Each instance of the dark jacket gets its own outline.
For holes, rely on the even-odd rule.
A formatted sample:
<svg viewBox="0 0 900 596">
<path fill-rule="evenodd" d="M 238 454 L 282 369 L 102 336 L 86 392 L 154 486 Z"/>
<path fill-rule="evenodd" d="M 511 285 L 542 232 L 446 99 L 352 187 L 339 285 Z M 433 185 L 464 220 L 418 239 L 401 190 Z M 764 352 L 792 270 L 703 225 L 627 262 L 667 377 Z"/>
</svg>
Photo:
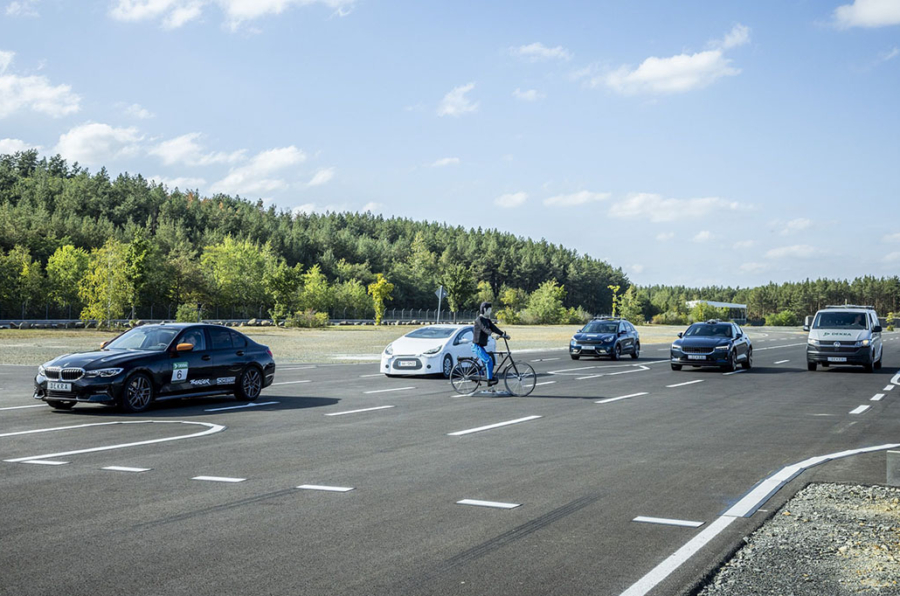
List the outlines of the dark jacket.
<svg viewBox="0 0 900 596">
<path fill-rule="evenodd" d="M 503 333 L 489 318 L 483 315 L 479 315 L 475 320 L 473 329 L 474 343 L 482 347 L 486 346 L 490 337 L 491 332 L 503 335 Z"/>
</svg>

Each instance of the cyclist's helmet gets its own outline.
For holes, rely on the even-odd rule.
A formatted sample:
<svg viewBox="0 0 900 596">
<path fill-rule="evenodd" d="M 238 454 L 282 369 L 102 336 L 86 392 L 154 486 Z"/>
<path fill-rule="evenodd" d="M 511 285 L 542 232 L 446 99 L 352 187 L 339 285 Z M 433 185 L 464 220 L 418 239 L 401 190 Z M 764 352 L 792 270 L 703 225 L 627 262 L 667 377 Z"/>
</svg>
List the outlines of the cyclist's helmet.
<svg viewBox="0 0 900 596">
<path fill-rule="evenodd" d="M 479 310 L 479 314 L 486 314 L 484 313 L 488 310 L 486 309 L 492 308 L 492 303 L 486 301 L 481 303 Z"/>
</svg>

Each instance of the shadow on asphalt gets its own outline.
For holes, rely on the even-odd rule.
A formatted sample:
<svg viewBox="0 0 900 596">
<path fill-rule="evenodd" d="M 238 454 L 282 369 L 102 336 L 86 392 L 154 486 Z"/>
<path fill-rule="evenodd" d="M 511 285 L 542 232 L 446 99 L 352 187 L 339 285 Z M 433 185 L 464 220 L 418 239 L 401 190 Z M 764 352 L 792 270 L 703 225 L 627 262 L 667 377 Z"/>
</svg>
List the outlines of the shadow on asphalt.
<svg viewBox="0 0 900 596">
<path fill-rule="evenodd" d="M 53 410 L 53 414 L 73 416 L 103 417 L 118 416 L 134 420 L 149 419 L 182 418 L 186 416 L 196 417 L 220 414 L 232 412 L 237 413 L 244 411 L 257 409 L 287 411 L 332 406 L 339 403 L 340 399 L 330 398 L 279 396 L 268 396 L 264 394 L 259 397 L 256 402 L 240 402 L 230 397 L 212 398 L 188 398 L 154 403 L 147 411 L 139 413 L 126 413 L 115 407 L 92 404 L 80 404 L 68 411 Z M 243 407 L 232 410 L 222 410 L 214 412 L 206 411 L 212 409 L 236 407 L 256 403 L 262 404 L 276 400 L 277 404 Z"/>
</svg>

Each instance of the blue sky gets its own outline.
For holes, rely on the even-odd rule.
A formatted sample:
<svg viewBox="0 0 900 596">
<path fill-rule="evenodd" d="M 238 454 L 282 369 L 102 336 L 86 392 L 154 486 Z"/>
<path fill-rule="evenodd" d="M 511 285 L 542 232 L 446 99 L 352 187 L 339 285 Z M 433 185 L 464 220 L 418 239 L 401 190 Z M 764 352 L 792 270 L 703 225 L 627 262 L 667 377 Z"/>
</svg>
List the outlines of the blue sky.
<svg viewBox="0 0 900 596">
<path fill-rule="evenodd" d="M 260 199 L 290 211 L 364 211 L 473 227 L 488 227 L 564 245 L 621 267 L 635 283 L 747 286 L 807 278 L 898 275 L 900 259 L 900 0 L 705 2 L 424 2 L 365 0 L 0 0 L 0 153 L 37 147 L 44 156 L 57 153 L 94 171 L 141 173 L 169 186 Z"/>
</svg>

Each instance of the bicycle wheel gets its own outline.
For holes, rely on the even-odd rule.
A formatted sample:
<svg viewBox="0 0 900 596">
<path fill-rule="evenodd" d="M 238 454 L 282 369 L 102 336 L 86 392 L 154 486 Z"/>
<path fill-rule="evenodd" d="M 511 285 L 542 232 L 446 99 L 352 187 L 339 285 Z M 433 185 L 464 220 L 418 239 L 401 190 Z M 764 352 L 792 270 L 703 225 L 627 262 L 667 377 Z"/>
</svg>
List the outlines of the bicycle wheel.
<svg viewBox="0 0 900 596">
<path fill-rule="evenodd" d="M 504 372 L 504 382 L 507 389 L 512 395 L 523 397 L 531 394 L 536 385 L 536 374 L 533 368 L 529 364 L 522 362 L 513 362 Z"/>
<path fill-rule="evenodd" d="M 481 381 L 481 374 L 480 367 L 470 361 L 463 360 L 457 363 L 452 370 L 450 374 L 450 382 L 456 392 L 462 395 L 470 395 L 477 391 Z"/>
</svg>

